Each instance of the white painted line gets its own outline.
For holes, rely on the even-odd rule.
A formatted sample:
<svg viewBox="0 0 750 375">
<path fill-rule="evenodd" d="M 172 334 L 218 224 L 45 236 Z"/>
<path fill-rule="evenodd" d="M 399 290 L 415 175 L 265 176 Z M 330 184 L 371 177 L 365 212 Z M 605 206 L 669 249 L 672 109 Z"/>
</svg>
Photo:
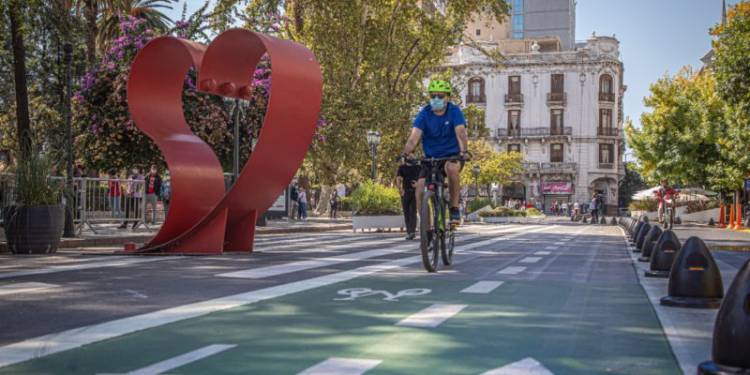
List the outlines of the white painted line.
<svg viewBox="0 0 750 375">
<path fill-rule="evenodd" d="M 546 368 L 539 362 L 532 358 L 525 358 L 525 359 L 482 373 L 482 375 L 554 375 L 551 371 Z"/>
<path fill-rule="evenodd" d="M 528 267 L 516 266 L 510 266 L 512 267 L 507 267 L 498 272 L 498 274 L 516 275 L 526 270 L 527 268 Z"/>
<path fill-rule="evenodd" d="M 380 364 L 383 360 L 352 358 L 339 358 L 333 357 L 322 362 L 299 373 L 299 375 L 360 375 Z"/>
<path fill-rule="evenodd" d="M 401 326 L 431 328 L 436 327 L 448 319 L 456 315 L 469 305 L 451 304 L 434 304 L 398 322 L 396 325 Z"/>
<path fill-rule="evenodd" d="M 554 245 L 565 245 L 566 242 L 560 241 L 558 242 L 554 242 Z"/>
<path fill-rule="evenodd" d="M 22 283 L 18 283 L 3 285 L 0 286 L 0 296 L 10 295 L 15 294 L 19 294 L 31 292 L 35 292 L 59 287 L 59 285 L 45 283 L 39 282 L 26 282 Z"/>
<path fill-rule="evenodd" d="M 486 294 L 491 292 L 500 286 L 505 282 L 502 281 L 480 281 L 460 291 L 460 293 L 482 294 Z"/>
<path fill-rule="evenodd" d="M 160 374 L 216 354 L 235 347 L 236 345 L 213 344 L 199 349 L 152 365 L 127 373 L 129 375 L 145 375 Z"/>
<path fill-rule="evenodd" d="M 520 260 L 520 263 L 535 263 L 539 262 L 542 258 L 540 257 L 527 257 Z"/>
<path fill-rule="evenodd" d="M 83 264 L 66 265 L 52 266 L 44 268 L 0 273 L 0 279 L 4 279 L 34 275 L 47 274 L 69 271 L 111 267 L 115 267 L 126 266 L 135 264 L 177 259 L 177 257 L 171 257 L 167 256 L 163 257 L 139 257 L 128 256 L 124 257 L 117 257 L 117 259 L 109 259 L 97 262 L 91 262 Z"/>
<path fill-rule="evenodd" d="M 538 255 L 542 256 L 549 255 L 552 253 L 549 251 L 538 251 L 534 253 L 534 255 Z"/>
<path fill-rule="evenodd" d="M 412 256 L 395 260 L 312 278 L 200 302 L 165 309 L 93 325 L 76 328 L 61 332 L 44 335 L 0 347 L 0 368 L 32 359 L 38 358 L 139 331 L 245 305 L 251 304 L 342 282 L 380 272 L 407 266 L 421 262 L 421 256 Z M 523 231 L 507 237 L 495 238 L 457 247 L 456 251 L 465 251 L 492 244 L 501 240 L 525 235 L 534 232 L 556 229 L 556 225 Z"/>
<path fill-rule="evenodd" d="M 545 250 L 556 250 L 560 247 L 556 246 L 549 246 L 545 247 Z"/>
</svg>

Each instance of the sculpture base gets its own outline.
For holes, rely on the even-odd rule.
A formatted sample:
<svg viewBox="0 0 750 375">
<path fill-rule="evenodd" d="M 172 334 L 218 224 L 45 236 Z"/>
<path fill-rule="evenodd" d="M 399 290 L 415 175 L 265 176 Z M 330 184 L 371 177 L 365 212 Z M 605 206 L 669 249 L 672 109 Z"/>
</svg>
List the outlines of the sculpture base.
<svg viewBox="0 0 750 375">
<path fill-rule="evenodd" d="M 741 374 L 750 375 L 750 368 L 739 368 L 721 365 L 711 361 L 707 361 L 702 363 L 698 366 L 698 374 L 709 374 L 713 375 L 734 374 Z"/>
<path fill-rule="evenodd" d="M 722 298 L 708 298 L 686 297 L 679 297 L 668 296 L 661 298 L 660 305 L 675 307 L 696 308 L 712 309 L 719 308 L 721 304 Z"/>
</svg>

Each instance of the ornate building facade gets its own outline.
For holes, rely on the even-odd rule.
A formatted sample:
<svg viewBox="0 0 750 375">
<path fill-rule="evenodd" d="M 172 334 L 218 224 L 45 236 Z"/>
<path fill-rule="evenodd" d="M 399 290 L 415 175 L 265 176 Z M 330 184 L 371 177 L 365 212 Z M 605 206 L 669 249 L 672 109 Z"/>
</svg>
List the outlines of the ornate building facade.
<svg viewBox="0 0 750 375">
<path fill-rule="evenodd" d="M 498 150 L 520 151 L 524 158 L 525 172 L 514 185 L 502 187 L 502 197 L 543 203 L 548 210 L 554 201 L 588 203 L 594 193 L 601 193 L 610 215 L 617 209 L 618 183 L 624 176 L 623 97 L 627 87 L 623 84 L 624 67 L 620 59 L 618 39 L 612 37 L 595 35 L 569 49 L 565 48 L 558 35 L 533 39 L 476 40 L 472 45 L 461 45 L 454 48 L 447 65 L 454 69 L 463 87 L 461 94 L 463 103 L 481 106 L 485 108 L 485 122 L 491 132 L 490 140 Z M 507 60 L 500 65 L 478 49 L 477 45 L 486 50 L 498 49 Z M 486 32 L 494 39 L 496 33 Z"/>
</svg>

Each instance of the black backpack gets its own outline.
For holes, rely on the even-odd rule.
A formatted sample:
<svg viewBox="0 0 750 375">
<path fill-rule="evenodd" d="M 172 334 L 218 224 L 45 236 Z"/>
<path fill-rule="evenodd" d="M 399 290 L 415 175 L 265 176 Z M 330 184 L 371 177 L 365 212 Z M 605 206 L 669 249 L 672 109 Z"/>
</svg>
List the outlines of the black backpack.
<svg viewBox="0 0 750 375">
<path fill-rule="evenodd" d="M 291 200 L 296 202 L 297 201 L 298 201 L 299 196 L 296 187 L 292 187 L 291 189 L 290 196 Z"/>
</svg>

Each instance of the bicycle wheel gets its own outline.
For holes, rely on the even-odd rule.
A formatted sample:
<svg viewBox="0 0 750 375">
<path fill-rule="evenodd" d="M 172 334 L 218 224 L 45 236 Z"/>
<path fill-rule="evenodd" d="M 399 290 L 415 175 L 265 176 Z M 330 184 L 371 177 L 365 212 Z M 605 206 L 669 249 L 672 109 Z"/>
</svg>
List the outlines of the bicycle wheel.
<svg viewBox="0 0 750 375">
<path fill-rule="evenodd" d="M 455 236 L 455 232 L 452 228 L 451 230 L 447 232 L 445 241 L 442 241 L 441 251 L 441 255 L 442 259 L 444 265 L 448 266 L 452 264 L 452 258 L 454 250 Z"/>
<path fill-rule="evenodd" d="M 666 221 L 667 221 L 665 226 L 668 230 L 672 230 L 674 221 L 674 211 L 671 207 L 668 211 Z"/>
<path fill-rule="evenodd" d="M 425 268 L 428 272 L 436 272 L 438 263 L 438 253 L 440 245 L 440 240 L 438 220 L 438 209 L 439 205 L 435 196 L 434 192 L 427 191 L 423 196 L 420 212 L 420 245 L 423 264 Z"/>
</svg>

